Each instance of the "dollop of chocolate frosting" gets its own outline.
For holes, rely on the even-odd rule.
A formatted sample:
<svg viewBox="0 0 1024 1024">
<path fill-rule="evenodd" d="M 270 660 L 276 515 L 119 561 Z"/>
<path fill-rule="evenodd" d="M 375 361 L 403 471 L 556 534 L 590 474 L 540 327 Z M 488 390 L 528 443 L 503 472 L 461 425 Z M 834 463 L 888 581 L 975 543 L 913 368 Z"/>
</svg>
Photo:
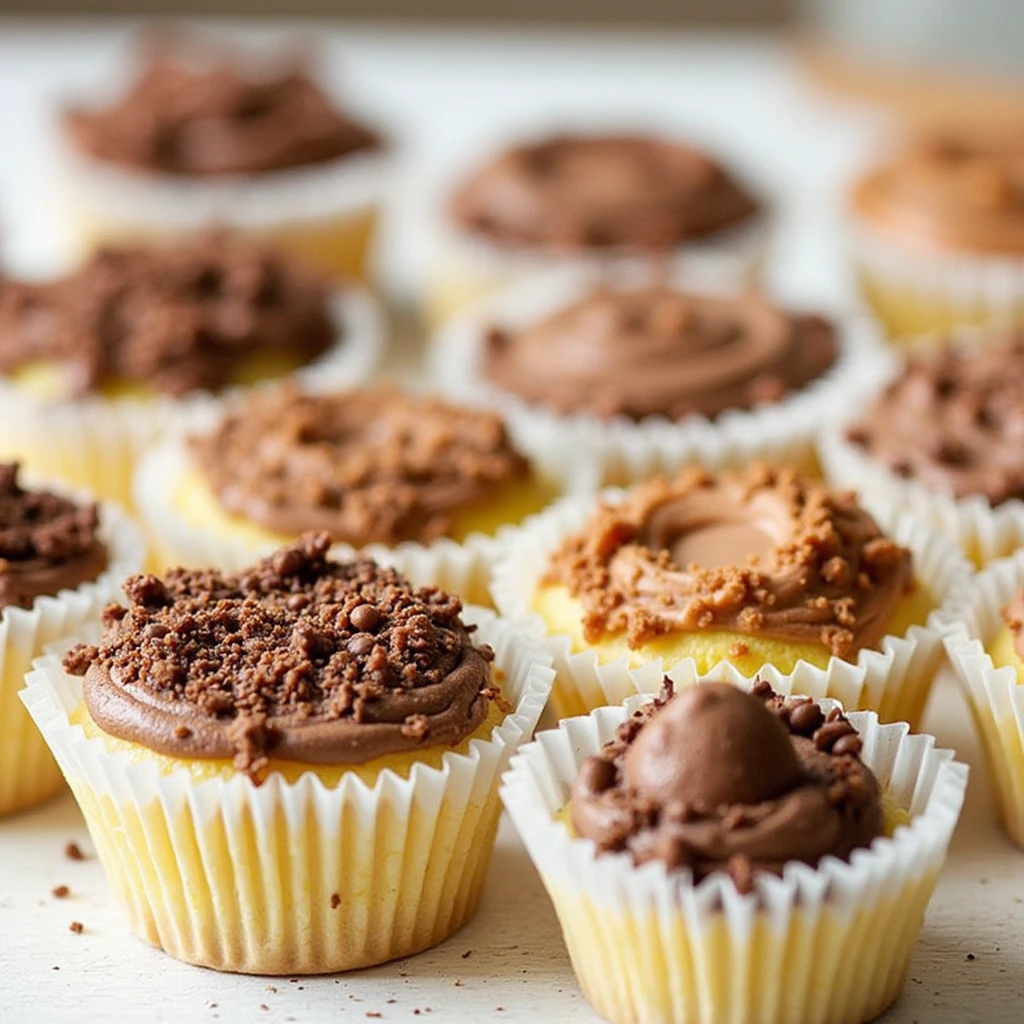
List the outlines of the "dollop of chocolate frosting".
<svg viewBox="0 0 1024 1024">
<path fill-rule="evenodd" d="M 17 463 L 0 464 L 0 610 L 12 606 L 28 609 L 39 596 L 56 596 L 62 590 L 76 588 L 84 583 L 96 580 L 108 565 L 108 550 L 99 536 L 99 513 L 96 504 L 80 504 L 48 491 L 23 489 L 18 480 L 19 467 Z"/>
<path fill-rule="evenodd" d="M 688 470 L 672 481 L 658 478 L 632 489 L 619 504 L 603 503 L 582 530 L 566 539 L 552 557 L 545 582 L 564 585 L 582 605 L 586 641 L 597 644 L 606 634 L 623 632 L 633 649 L 660 635 L 680 631 L 723 630 L 790 641 L 820 643 L 834 656 L 853 661 L 859 650 L 879 643 L 899 602 L 914 588 L 911 553 L 886 536 L 850 493 L 837 493 L 790 470 L 775 470 L 755 465 L 741 476 Z"/>
<path fill-rule="evenodd" d="M 311 529 L 326 530 L 337 541 L 359 546 L 374 542 L 392 545 L 408 540 L 426 543 L 450 533 L 453 514 L 490 496 L 495 490 L 529 478 L 530 464 L 513 447 L 502 419 L 495 415 L 381 387 L 338 394 L 306 394 L 291 386 L 239 402 L 210 434 L 193 439 L 192 450 L 204 477 L 224 508 L 279 533 L 296 534 Z"/>
<path fill-rule="evenodd" d="M 833 326 L 819 316 L 787 313 L 755 295 L 725 297 L 684 293 L 662 284 L 630 289 L 599 288 L 540 321 L 517 330 L 492 329 L 487 336 L 483 374 L 503 390 L 564 413 L 583 412 L 604 417 L 620 415 L 636 419 L 657 415 L 679 418 L 694 414 L 713 417 L 726 410 L 747 408 L 776 400 L 822 376 L 836 361 L 837 345 Z"/>
<path fill-rule="evenodd" d="M 1017 255 L 1024 253 L 1024 135 L 1020 131 L 987 136 L 946 134 L 914 140 L 887 163 L 866 175 L 856 185 L 850 198 L 855 213 L 873 227 L 920 246 Z"/>
<path fill-rule="evenodd" d="M 0 286 L 0 373 L 10 373 L 36 360 L 52 360 L 66 365 L 69 395 L 84 394 L 116 381 L 142 382 L 163 393 L 178 395 L 197 390 L 215 391 L 228 386 L 247 363 L 260 357 L 281 357 L 298 364 L 316 359 L 336 342 L 337 328 L 331 316 L 327 283 L 277 251 L 223 231 L 212 231 L 165 246 L 126 246 L 101 249 L 80 269 L 46 284 L 5 281 Z"/>
<path fill-rule="evenodd" d="M 838 708 L 826 714 L 809 698 L 781 698 L 763 681 L 756 682 L 750 694 L 724 683 L 702 683 L 674 696 L 668 679 L 663 694 L 630 717 L 600 753 L 586 760 L 573 787 L 570 808 L 576 832 L 594 841 L 600 852 L 627 852 L 637 864 L 659 860 L 670 870 L 689 868 L 698 881 L 717 871 L 727 871 L 741 892 L 751 892 L 755 872 L 780 874 L 791 861 L 815 866 L 827 855 L 845 860 L 883 834 L 882 796 L 876 778 L 859 757 L 863 741 Z"/>
<path fill-rule="evenodd" d="M 297 67 L 246 69 L 234 56 L 208 48 L 199 53 L 193 40 L 186 55 L 171 44 L 149 47 L 137 80 L 120 100 L 105 108 L 72 107 L 64 113 L 63 125 L 74 146 L 91 157 L 135 170 L 196 177 L 251 175 L 318 164 L 382 146 L 381 137 L 337 108 L 309 75 Z"/>
<path fill-rule="evenodd" d="M 104 732 L 170 756 L 190 759 L 233 758 L 237 768 L 258 781 L 272 757 L 325 765 L 361 764 L 388 754 L 458 744 L 482 723 L 497 692 L 490 683 L 491 649 L 472 645 L 459 600 L 435 587 L 415 589 L 398 573 L 367 560 L 340 563 L 327 557 L 331 541 L 326 534 L 309 534 L 237 576 L 210 570 L 171 569 L 163 579 L 141 574 L 125 581 L 128 606 L 111 605 L 104 614 L 105 633 L 99 645 L 80 645 L 65 657 L 66 670 L 84 677 L 83 696 L 90 715 Z"/>
<path fill-rule="evenodd" d="M 573 251 L 589 249 L 666 250 L 749 220 L 759 207 L 719 163 L 699 150 L 654 138 L 639 136 L 586 136 L 560 135 L 512 147 L 481 167 L 458 189 L 449 206 L 452 219 L 464 230 L 498 244 L 525 248 Z"/>
<path fill-rule="evenodd" d="M 860 420 L 846 432 L 848 439 L 900 478 L 912 480 L 957 498 L 980 494 L 994 507 L 1010 499 L 1024 499 L 1024 331 L 985 339 L 985 344 L 966 349 L 953 346 L 908 356 L 899 375 L 882 392 Z"/>
</svg>

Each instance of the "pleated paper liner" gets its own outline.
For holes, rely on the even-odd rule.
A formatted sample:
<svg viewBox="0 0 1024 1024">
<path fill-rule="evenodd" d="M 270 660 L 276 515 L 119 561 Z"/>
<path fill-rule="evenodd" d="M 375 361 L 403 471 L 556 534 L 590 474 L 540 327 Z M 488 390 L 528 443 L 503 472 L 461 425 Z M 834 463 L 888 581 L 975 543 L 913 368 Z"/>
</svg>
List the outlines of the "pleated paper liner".
<svg viewBox="0 0 1024 1024">
<path fill-rule="evenodd" d="M 1024 551 L 995 562 L 976 575 L 947 615 L 957 628 L 944 640 L 950 664 L 973 715 L 993 784 L 997 809 L 1006 832 L 1013 842 L 1024 849 L 1024 688 L 1013 665 L 996 666 L 988 648 L 1004 625 L 1002 610 L 1024 584 Z"/>
<path fill-rule="evenodd" d="M 854 663 L 833 657 L 824 669 L 800 661 L 788 675 L 768 664 L 759 671 L 779 693 L 835 698 L 851 709 L 874 709 L 884 721 L 919 722 L 943 657 L 942 636 L 947 627 L 943 615 L 953 597 L 967 586 L 970 576 L 968 563 L 953 542 L 908 513 L 891 511 L 875 517 L 886 534 L 912 551 L 916 581 L 931 597 L 935 607 L 924 625 L 913 625 L 902 635 L 885 635 L 876 649 L 861 649 Z M 541 617 L 531 610 L 535 591 L 548 566 L 550 555 L 566 536 L 582 527 L 594 511 L 595 500 L 579 497 L 566 499 L 528 521 L 496 566 L 490 587 L 497 609 L 533 635 L 545 639 L 553 655 L 557 674 L 552 702 L 559 717 L 585 713 L 600 706 L 617 704 L 635 693 L 658 693 L 665 673 L 680 687 L 694 684 L 699 676 L 692 658 L 666 666 L 658 659 L 633 668 L 625 658 L 601 664 L 593 647 L 574 652 L 569 636 L 549 634 Z M 725 660 L 712 669 L 711 678 L 740 683 L 746 678 Z M 623 492 L 605 492 L 606 499 L 616 501 Z"/>
<path fill-rule="evenodd" d="M 439 769 L 417 763 L 407 779 L 385 768 L 371 787 L 349 772 L 331 789 L 312 770 L 292 784 L 275 772 L 257 788 L 244 775 L 196 782 L 185 768 L 162 775 L 153 762 L 109 750 L 101 737 L 88 738 L 68 717 L 81 701 L 81 680 L 67 675 L 54 654 L 37 660 L 22 697 L 74 791 L 113 892 L 135 934 L 179 959 L 224 971 L 267 974 L 327 973 L 364 967 L 419 952 L 448 938 L 472 916 L 479 900 L 500 812 L 498 782 L 514 750 L 530 737 L 550 692 L 552 672 L 548 655 L 484 609 L 465 616 L 480 625 L 475 640 L 493 646 L 505 696 L 515 708 L 486 739 L 472 739 L 467 753 L 445 752 Z"/>
<path fill-rule="evenodd" d="M 166 431 L 197 429 L 210 422 L 220 408 L 242 390 L 235 388 L 218 395 L 199 393 L 177 399 L 165 396 L 109 399 L 93 396 L 58 402 L 43 402 L 0 377 L 0 458 L 19 458 L 31 471 L 64 480 L 130 507 L 132 470 L 144 450 Z M 362 288 L 351 286 L 338 293 L 332 302 L 339 331 L 339 342 L 323 357 L 292 375 L 298 382 L 321 388 L 353 386 L 370 378 L 383 354 L 384 342 L 382 319 L 374 301 Z"/>
<path fill-rule="evenodd" d="M 109 549 L 107 569 L 93 582 L 85 583 L 72 590 L 66 589 L 56 595 L 37 598 L 29 610 L 11 606 L 0 611 L 0 817 L 39 803 L 63 790 L 63 780 L 47 746 L 17 696 L 34 659 L 42 654 L 45 646 L 91 623 L 98 623 L 104 606 L 120 598 L 122 579 L 143 569 L 146 549 L 140 530 L 114 505 L 101 506 L 100 535 Z M 25 481 L 30 486 L 45 486 L 81 501 L 88 501 L 88 496 L 37 481 Z"/>
<path fill-rule="evenodd" d="M 598 855 L 592 841 L 572 837 L 556 815 L 564 808 L 580 764 L 614 737 L 615 730 L 647 697 L 633 697 L 623 706 L 600 708 L 587 717 L 564 720 L 558 729 L 542 733 L 514 758 L 502 784 L 502 799 L 554 903 L 574 969 L 587 1000 L 612 1024 L 861 1024 L 878 1016 L 898 997 L 929 899 L 939 876 L 964 798 L 968 769 L 928 736 L 911 734 L 906 724 L 881 725 L 873 712 L 854 712 L 848 717 L 864 739 L 863 759 L 892 799 L 911 814 L 911 822 L 854 854 L 848 864 L 828 856 L 815 869 L 799 863 L 788 864 L 781 878 L 759 873 L 750 895 L 740 895 L 728 875 L 716 874 L 695 885 L 688 870 L 669 872 L 658 861 L 636 868 L 627 854 Z"/>
<path fill-rule="evenodd" d="M 499 409 L 529 449 L 546 449 L 571 464 L 585 457 L 594 462 L 600 484 L 621 485 L 696 463 L 709 468 L 738 468 L 756 459 L 813 472 L 817 466 L 814 439 L 822 424 L 854 414 L 877 387 L 877 378 L 886 366 L 875 326 L 864 317 L 840 310 L 835 317 L 841 344 L 838 362 L 820 378 L 774 402 L 746 410 L 729 410 L 713 419 L 695 415 L 679 421 L 656 415 L 637 421 L 621 416 L 606 420 L 586 413 L 561 415 L 545 407 L 528 403 L 488 381 L 481 370 L 487 329 L 496 324 L 513 327 L 529 324 L 577 299 L 602 280 L 621 285 L 651 280 L 651 265 L 615 273 L 576 268 L 540 274 L 481 302 L 446 324 L 430 342 L 430 375 L 435 387 L 452 397 Z M 708 293 L 741 294 L 733 279 L 685 271 L 669 278 L 677 285 Z"/>
</svg>

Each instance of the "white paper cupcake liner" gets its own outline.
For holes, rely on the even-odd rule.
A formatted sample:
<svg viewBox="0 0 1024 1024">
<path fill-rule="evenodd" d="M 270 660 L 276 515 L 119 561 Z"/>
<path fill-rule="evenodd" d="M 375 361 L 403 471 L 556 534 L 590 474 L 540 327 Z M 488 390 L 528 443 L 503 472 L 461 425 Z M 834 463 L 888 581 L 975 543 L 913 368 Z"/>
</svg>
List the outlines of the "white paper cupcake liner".
<svg viewBox="0 0 1024 1024">
<path fill-rule="evenodd" d="M 853 663 L 832 656 L 824 669 L 802 661 L 788 675 L 767 664 L 758 672 L 779 693 L 835 698 L 848 708 L 875 710 L 884 721 L 919 723 L 943 654 L 942 642 L 951 601 L 969 584 L 970 566 L 952 541 L 909 513 L 877 510 L 877 520 L 886 534 L 913 552 L 915 578 L 936 604 L 925 625 L 912 625 L 903 636 L 885 635 L 877 649 L 862 649 Z M 685 659 L 666 667 L 660 658 L 632 668 L 625 657 L 601 664 L 594 648 L 574 652 L 569 635 L 549 634 L 541 617 L 531 610 L 537 586 L 547 569 L 551 553 L 567 535 L 583 527 L 595 510 L 595 500 L 578 497 L 563 500 L 527 522 L 498 562 L 491 579 L 491 594 L 500 613 L 518 622 L 529 634 L 546 638 L 556 665 L 555 706 L 576 712 L 619 703 L 635 693 L 658 693 L 666 673 L 679 688 L 696 684 L 699 676 L 693 659 Z M 708 673 L 708 678 L 747 686 L 750 679 L 725 660 Z M 606 501 L 620 500 L 623 492 L 605 492 Z"/>
<path fill-rule="evenodd" d="M 1024 849 L 1024 688 L 1013 665 L 996 667 L 987 649 L 1005 624 L 1001 612 L 1024 584 L 1024 555 L 1023 551 L 1011 557 L 994 562 L 975 576 L 946 616 L 957 628 L 944 640 L 950 664 L 974 717 L 995 793 L 997 808 L 1005 831 L 1016 844 Z"/>
<path fill-rule="evenodd" d="M 45 646 L 93 621 L 98 622 L 104 606 L 120 598 L 122 579 L 143 569 L 146 551 L 141 531 L 114 505 L 102 505 L 100 513 L 100 535 L 108 547 L 108 566 L 97 579 L 73 589 L 36 599 L 31 608 L 7 607 L 0 612 L 0 816 L 34 805 L 60 791 L 64 783 L 46 745 L 17 698 L 33 660 L 41 654 Z M 45 486 L 84 502 L 90 497 L 45 482 L 25 480 L 29 486 Z"/>
<path fill-rule="evenodd" d="M 81 680 L 65 674 L 56 654 L 38 659 L 22 696 L 77 797 L 111 887 L 134 932 L 180 959 L 221 970 L 271 974 L 325 973 L 366 966 L 420 951 L 452 935 L 472 914 L 478 902 L 500 812 L 498 781 L 516 747 L 530 738 L 551 687 L 550 657 L 488 612 L 476 609 L 464 617 L 479 624 L 475 640 L 493 646 L 505 696 L 515 708 L 487 739 L 472 739 L 467 753 L 445 752 L 440 769 L 417 763 L 407 779 L 385 768 L 371 787 L 350 772 L 335 788 L 325 786 L 312 770 L 292 784 L 275 772 L 258 788 L 243 775 L 196 782 L 185 768 L 162 774 L 154 762 L 109 750 L 101 737 L 88 738 L 68 717 L 81 702 Z"/>
<path fill-rule="evenodd" d="M 442 327 L 431 341 L 429 374 L 437 389 L 455 398 L 498 407 L 528 448 L 548 450 L 568 463 L 586 457 L 593 461 L 603 484 L 614 485 L 634 482 L 659 473 L 672 473 L 684 465 L 697 464 L 712 468 L 738 468 L 755 459 L 811 470 L 815 467 L 814 438 L 821 425 L 859 410 L 866 396 L 876 390 L 882 346 L 873 323 L 861 315 L 838 315 L 841 349 L 837 363 L 818 380 L 774 403 L 747 410 L 729 410 L 714 419 L 696 415 L 680 422 L 656 415 L 638 422 L 622 416 L 607 420 L 588 414 L 561 415 L 540 405 L 530 404 L 490 383 L 481 372 L 487 328 L 496 324 L 515 328 L 535 321 L 573 301 L 601 280 L 622 284 L 651 277 L 649 266 L 609 276 L 589 268 L 571 268 L 536 276 L 480 302 Z M 709 292 L 734 292 L 736 283 L 719 275 L 688 272 L 671 277 L 679 285 Z"/>
<path fill-rule="evenodd" d="M 555 905 L 574 969 L 587 999 L 603 1017 L 616 1024 L 783 1022 L 790 1024 L 860 1024 L 877 1016 L 898 997 L 929 898 L 943 865 L 963 803 L 969 770 L 927 735 L 911 735 L 906 724 L 881 725 L 872 712 L 854 712 L 848 717 L 864 739 L 863 758 L 893 800 L 912 815 L 911 822 L 854 854 L 848 864 L 830 856 L 814 868 L 797 863 L 788 864 L 782 877 L 756 874 L 753 893 L 741 896 L 728 876 L 718 873 L 695 885 L 688 871 L 669 872 L 657 861 L 637 868 L 627 854 L 598 854 L 592 840 L 573 838 L 556 816 L 566 804 L 581 763 L 614 737 L 616 728 L 647 698 L 634 697 L 623 706 L 598 709 L 587 717 L 568 719 L 521 750 L 503 780 L 501 797 Z"/>
<path fill-rule="evenodd" d="M 86 397 L 65 402 L 43 402 L 0 377 L 0 457 L 21 459 L 31 471 L 66 480 L 126 506 L 131 504 L 131 479 L 133 468 L 143 451 L 166 431 L 199 429 L 243 389 L 233 388 L 219 394 L 199 393 L 181 398 L 156 396 L 151 399 Z M 385 343 L 381 313 L 367 291 L 352 285 L 337 294 L 331 302 L 341 339 L 333 349 L 292 376 L 305 386 L 324 389 L 353 386 L 368 380 L 381 360 Z"/>
</svg>

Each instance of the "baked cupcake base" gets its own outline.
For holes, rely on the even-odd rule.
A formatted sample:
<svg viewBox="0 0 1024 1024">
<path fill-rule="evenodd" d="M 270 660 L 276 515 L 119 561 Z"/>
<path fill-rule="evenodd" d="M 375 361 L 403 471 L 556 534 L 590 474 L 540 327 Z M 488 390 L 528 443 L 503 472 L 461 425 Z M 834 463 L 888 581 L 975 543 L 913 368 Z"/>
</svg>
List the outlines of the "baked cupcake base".
<svg viewBox="0 0 1024 1024">
<path fill-rule="evenodd" d="M 695 887 L 687 872 L 668 873 L 658 861 L 636 868 L 627 854 L 597 855 L 591 841 L 572 838 L 559 817 L 582 761 L 595 754 L 643 699 L 634 697 L 623 706 L 598 709 L 588 717 L 570 719 L 516 756 L 502 786 L 502 798 L 556 907 L 572 963 L 586 998 L 601 1016 L 617 1024 L 673 1024 L 680 1022 L 784 1021 L 788 1024 L 859 1024 L 880 1015 L 899 995 L 926 907 L 941 870 L 963 801 L 969 771 L 929 737 L 909 735 L 906 725 L 881 725 L 872 713 L 851 713 L 850 720 L 865 741 L 862 757 L 894 802 L 911 813 L 912 822 L 854 855 L 849 864 L 828 857 L 816 870 L 797 863 L 787 865 L 783 877 L 756 876 L 752 894 L 741 896 L 727 875 L 714 875 Z"/>
<path fill-rule="evenodd" d="M 186 769 L 163 774 L 152 759 L 133 760 L 126 751 L 110 751 L 102 738 L 91 738 L 70 719 L 81 702 L 81 679 L 67 675 L 54 655 L 39 659 L 22 696 L 75 793 L 112 889 L 134 933 L 179 959 L 224 971 L 266 974 L 312 974 L 354 969 L 413 954 L 435 944 L 457 931 L 474 912 L 481 892 L 500 811 L 497 783 L 514 750 L 529 738 L 546 701 L 552 679 L 549 657 L 487 612 L 477 610 L 477 641 L 493 645 L 505 698 L 515 707 L 486 739 L 471 740 L 466 753 L 444 752 L 439 768 L 416 764 L 406 778 L 384 768 L 371 786 L 347 772 L 338 786 L 325 786 L 312 768 L 292 783 L 276 772 L 257 788 L 244 775 L 195 782 Z"/>
</svg>

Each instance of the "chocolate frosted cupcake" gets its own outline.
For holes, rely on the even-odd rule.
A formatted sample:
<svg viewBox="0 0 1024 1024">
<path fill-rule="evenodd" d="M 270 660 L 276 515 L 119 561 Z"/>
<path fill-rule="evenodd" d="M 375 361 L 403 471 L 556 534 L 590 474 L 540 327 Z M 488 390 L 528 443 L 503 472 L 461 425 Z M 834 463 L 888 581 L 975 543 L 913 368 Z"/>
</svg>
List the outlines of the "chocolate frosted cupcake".
<svg viewBox="0 0 1024 1024">
<path fill-rule="evenodd" d="M 756 458 L 814 469 L 813 437 L 823 418 L 854 409 L 875 378 L 866 370 L 878 348 L 869 324 L 848 319 L 834 322 L 818 314 L 788 310 L 766 297 L 696 280 L 690 275 L 660 276 L 650 273 L 596 276 L 578 271 L 553 272 L 506 291 L 451 322 L 433 339 L 433 380 L 446 392 L 498 404 L 522 435 L 573 460 L 581 449 L 589 450 L 605 483 L 632 482 L 691 463 L 741 466 Z"/>
<path fill-rule="evenodd" d="M 102 638 L 37 663 L 24 698 L 75 791 L 116 897 L 137 934 L 178 958 L 215 969 L 251 973 L 326 973 L 378 963 L 432 946 L 460 928 L 476 908 L 498 819 L 497 781 L 515 747 L 531 733 L 551 687 L 547 659 L 492 619 L 468 622 L 459 600 L 435 588 L 415 589 L 398 573 L 367 560 L 339 563 L 328 558 L 329 537 L 311 534 L 238 575 L 175 568 L 164 577 L 136 576 L 126 582 L 127 605 L 107 608 Z"/>
<path fill-rule="evenodd" d="M 778 688 L 840 698 L 852 706 L 873 708 L 885 719 L 918 720 L 928 693 L 939 654 L 938 633 L 925 625 L 953 585 L 967 578 L 966 564 L 952 546 L 911 520 L 894 520 L 890 535 L 848 494 L 831 491 L 792 472 L 755 467 L 740 476 L 687 471 L 673 480 L 656 479 L 595 505 L 583 499 L 563 502 L 533 522 L 498 564 L 491 588 L 500 611 L 508 615 L 534 614 L 557 650 L 556 706 L 560 714 L 577 713 L 649 688 L 652 671 L 668 670 L 681 683 L 712 671 L 737 680 L 763 669 Z"/>
<path fill-rule="evenodd" d="M 642 135 L 558 135 L 519 144 L 491 158 L 467 177 L 455 191 L 445 212 L 447 241 L 439 255 L 428 312 L 437 323 L 471 301 L 525 273 L 567 264 L 644 261 L 656 256 L 726 270 L 742 277 L 752 277 L 764 245 L 765 224 L 760 204 L 728 170 L 708 154 L 684 144 Z"/>
<path fill-rule="evenodd" d="M 704 683 L 674 697 L 668 680 L 660 698 L 636 698 L 567 722 L 515 758 L 501 795 L 550 893 L 584 994 L 603 1018 L 615 1022 L 778 1020 L 793 1024 L 822 1020 L 855 1024 L 873 1019 L 896 999 L 963 801 L 968 769 L 927 737 L 908 737 L 905 725 L 880 725 L 872 712 L 845 714 L 835 703 L 783 697 L 761 680 L 749 694 L 726 684 Z M 811 940 L 830 949 L 830 956 L 791 955 Z"/>
<path fill-rule="evenodd" d="M 39 470 L 87 486 L 112 499 L 128 502 L 133 459 L 162 430 L 210 415 L 218 396 L 234 389 L 292 375 L 303 375 L 324 384 L 345 384 L 361 380 L 375 364 L 380 342 L 375 309 L 358 288 L 333 294 L 322 279 L 278 252 L 222 232 L 208 232 L 165 248 L 130 247 L 102 250 L 78 271 L 44 284 L 0 281 L 0 449 Z"/>
<path fill-rule="evenodd" d="M 61 776 L 44 743 L 16 697 L 34 658 L 42 653 L 44 647 L 98 617 L 103 607 L 117 595 L 122 576 L 140 570 L 146 550 L 138 530 L 113 508 L 102 508 L 81 497 L 22 485 L 17 464 L 0 464 L 0 816 L 35 805 L 61 790 Z"/>
<path fill-rule="evenodd" d="M 255 54 L 244 56 L 199 39 L 163 37 L 144 49 L 137 76 L 124 94 L 104 104 L 72 105 L 63 110 L 61 121 L 69 200 L 83 249 L 126 239 L 164 239 L 217 222 L 260 237 L 271 237 L 331 274 L 364 277 L 386 175 L 387 153 L 381 136 L 338 107 L 295 57 L 258 59 Z"/>
<path fill-rule="evenodd" d="M 1024 454 L 1018 453 L 1024 430 L 1024 333 L 990 331 L 953 339 L 912 352 L 889 373 L 890 381 L 853 424 L 823 433 L 820 444 L 822 462 L 831 480 L 855 487 L 872 502 L 897 501 L 955 537 L 972 560 L 979 565 L 1013 552 L 1024 542 Z"/>
<path fill-rule="evenodd" d="M 849 196 L 853 257 L 865 297 L 892 337 L 905 338 L 929 331 L 967 324 L 1020 321 L 1024 315 L 1024 136 L 1012 133 L 996 136 L 949 132 L 908 142 L 890 158 L 858 179 Z"/>
</svg>

